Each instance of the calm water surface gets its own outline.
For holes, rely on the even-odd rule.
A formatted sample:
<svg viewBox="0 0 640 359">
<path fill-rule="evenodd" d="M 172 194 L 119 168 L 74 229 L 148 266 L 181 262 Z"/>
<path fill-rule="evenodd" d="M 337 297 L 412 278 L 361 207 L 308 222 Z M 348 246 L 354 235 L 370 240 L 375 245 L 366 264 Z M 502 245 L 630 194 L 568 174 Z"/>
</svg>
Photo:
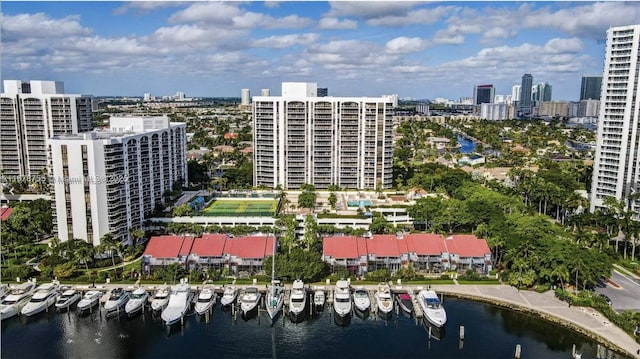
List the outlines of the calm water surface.
<svg viewBox="0 0 640 359">
<path fill-rule="evenodd" d="M 441 339 L 429 339 L 428 330 L 414 319 L 395 314 L 389 321 L 371 316 L 365 319 L 354 315 L 346 326 L 337 326 L 330 306 L 311 318 L 295 325 L 281 316 L 272 326 L 265 315 L 245 321 L 238 316 L 235 321 L 230 312 L 217 307 L 209 324 L 197 315 L 187 316 L 183 329 L 178 326 L 169 331 L 149 312 L 134 318 L 106 318 L 97 314 L 80 317 L 75 312 L 42 314 L 36 318 L 13 318 L 2 322 L 1 349 L 2 358 L 274 358 L 418 358 L 513 358 L 516 345 L 521 344 L 523 358 L 570 358 L 574 343 L 584 359 L 596 357 L 596 344 L 590 339 L 550 323 L 529 316 L 471 301 L 445 298 L 444 303 L 448 316 L 444 334 L 440 333 Z M 465 325 L 465 340 L 461 344 L 458 338 L 459 325 Z"/>
<path fill-rule="evenodd" d="M 475 142 L 458 135 L 457 140 L 461 147 L 460 146 L 459 152 L 462 153 L 466 154 L 471 153 L 475 150 L 476 145 Z"/>
</svg>

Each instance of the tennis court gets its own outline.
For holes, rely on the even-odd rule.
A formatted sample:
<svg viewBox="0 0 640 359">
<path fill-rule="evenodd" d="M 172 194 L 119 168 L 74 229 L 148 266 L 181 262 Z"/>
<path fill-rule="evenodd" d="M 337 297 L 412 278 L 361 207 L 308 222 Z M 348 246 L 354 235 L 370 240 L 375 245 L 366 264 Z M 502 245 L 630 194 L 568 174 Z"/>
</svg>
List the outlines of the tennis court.
<svg viewBox="0 0 640 359">
<path fill-rule="evenodd" d="M 252 216 L 274 216 L 277 208 L 277 200 L 249 200 L 235 199 L 231 200 L 223 199 L 218 199 L 214 201 L 201 212 L 201 215 L 206 216 L 226 216 L 230 217 L 237 216 L 241 216 L 245 217 Z"/>
</svg>

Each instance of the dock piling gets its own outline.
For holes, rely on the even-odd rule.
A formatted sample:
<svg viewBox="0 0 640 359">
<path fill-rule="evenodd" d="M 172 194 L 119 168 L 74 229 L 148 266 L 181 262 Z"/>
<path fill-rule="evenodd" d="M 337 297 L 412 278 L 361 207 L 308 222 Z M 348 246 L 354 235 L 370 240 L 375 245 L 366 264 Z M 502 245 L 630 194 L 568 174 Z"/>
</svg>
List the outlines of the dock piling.
<svg viewBox="0 0 640 359">
<path fill-rule="evenodd" d="M 464 340 L 465 333 L 465 329 L 463 325 L 460 325 L 459 330 L 459 338 L 460 340 Z"/>
<path fill-rule="evenodd" d="M 515 350 L 515 357 L 516 359 L 520 359 L 521 353 L 521 345 L 519 344 L 517 344 Z"/>
</svg>

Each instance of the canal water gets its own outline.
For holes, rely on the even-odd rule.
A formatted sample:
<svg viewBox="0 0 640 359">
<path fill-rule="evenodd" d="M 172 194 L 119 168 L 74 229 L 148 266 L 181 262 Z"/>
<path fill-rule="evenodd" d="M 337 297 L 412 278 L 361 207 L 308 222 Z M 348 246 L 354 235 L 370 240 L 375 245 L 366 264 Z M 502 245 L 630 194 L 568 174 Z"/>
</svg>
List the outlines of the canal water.
<svg viewBox="0 0 640 359">
<path fill-rule="evenodd" d="M 472 153 L 475 149 L 476 145 L 473 141 L 466 138 L 462 136 L 458 135 L 457 140 L 460 145 L 459 152 L 465 154 Z"/>
<path fill-rule="evenodd" d="M 513 358 L 517 344 L 521 345 L 521 358 L 571 359 L 573 344 L 584 359 L 596 357 L 596 344 L 588 338 L 558 326 L 527 315 L 475 302 L 444 297 L 448 318 L 444 333 L 431 332 L 436 338 L 429 339 L 429 328 L 409 317 L 394 314 L 390 321 L 371 315 L 365 319 L 354 314 L 349 322 L 337 324 L 330 307 L 296 325 L 282 316 L 272 325 L 266 314 L 245 321 L 239 316 L 234 320 L 230 312 L 217 307 L 208 323 L 202 317 L 191 315 L 187 316 L 183 328 L 178 325 L 168 331 L 158 318 L 148 312 L 133 318 L 106 318 L 96 313 L 82 317 L 74 313 L 44 313 L 35 318 L 16 317 L 2 322 L 1 337 L 1 358 L 331 358 Z M 458 334 L 460 325 L 465 326 L 465 339 L 461 342 Z"/>
</svg>

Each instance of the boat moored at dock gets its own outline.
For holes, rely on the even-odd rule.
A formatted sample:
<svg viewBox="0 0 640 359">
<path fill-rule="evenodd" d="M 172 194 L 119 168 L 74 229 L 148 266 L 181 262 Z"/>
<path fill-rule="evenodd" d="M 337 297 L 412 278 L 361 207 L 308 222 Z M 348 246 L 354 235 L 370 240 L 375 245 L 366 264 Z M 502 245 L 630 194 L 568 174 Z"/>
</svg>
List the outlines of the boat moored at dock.
<svg viewBox="0 0 640 359">
<path fill-rule="evenodd" d="M 149 296 L 148 292 L 143 288 L 137 288 L 131 293 L 130 298 L 127 302 L 125 306 L 125 313 L 130 317 L 131 317 L 138 313 L 142 311 L 145 304 L 147 303 Z"/>
<path fill-rule="evenodd" d="M 257 310 L 259 302 L 261 298 L 261 294 L 256 286 L 250 286 L 245 288 L 242 295 L 240 299 L 240 306 L 242 314 L 245 318 L 249 316 L 249 314 Z"/>
<path fill-rule="evenodd" d="M 362 287 L 355 288 L 353 295 L 354 307 L 362 313 L 369 311 L 371 306 L 371 302 L 368 291 Z"/>
<path fill-rule="evenodd" d="M 314 295 L 313 300 L 315 307 L 316 311 L 322 311 L 324 307 L 326 300 L 326 296 L 324 288 L 318 288 L 314 290 Z"/>
<path fill-rule="evenodd" d="M 265 304 L 266 310 L 271 320 L 274 320 L 282 310 L 284 302 L 284 295 L 285 297 L 284 287 L 279 280 L 273 280 L 269 286 L 267 287 Z"/>
<path fill-rule="evenodd" d="M 433 325 L 437 327 L 443 327 L 447 320 L 446 312 L 440 301 L 435 291 L 431 290 L 421 290 L 418 294 L 418 301 L 420 305 L 423 312 L 425 318 Z"/>
<path fill-rule="evenodd" d="M 345 317 L 351 314 L 352 306 L 349 281 L 343 280 L 338 280 L 334 289 L 333 307 L 336 314 L 341 317 Z"/>
<path fill-rule="evenodd" d="M 151 300 L 151 307 L 152 311 L 157 312 L 164 310 L 168 303 L 171 292 L 171 288 L 166 285 L 157 289 L 154 294 Z"/>
<path fill-rule="evenodd" d="M 129 301 L 130 297 L 129 293 L 121 287 L 117 287 L 112 289 L 107 300 L 104 304 L 104 308 L 107 315 L 114 313 L 119 313 L 120 310 L 124 310 L 125 305 Z"/>
<path fill-rule="evenodd" d="M 226 307 L 231 305 L 236 301 L 238 294 L 239 291 L 235 286 L 231 285 L 230 286 L 226 286 L 225 285 L 223 294 L 221 298 L 220 303 L 223 307 Z"/>
<path fill-rule="evenodd" d="M 302 280 L 295 280 L 292 286 L 290 294 L 288 306 L 289 306 L 289 314 L 292 320 L 296 321 L 304 316 L 307 300 L 307 291 Z"/>
<path fill-rule="evenodd" d="M 27 316 L 32 316 L 40 313 L 47 310 L 50 306 L 54 305 L 56 301 L 59 294 L 59 283 L 55 282 L 42 284 L 38 287 L 28 303 L 21 309 L 21 314 Z"/>
<path fill-rule="evenodd" d="M 404 313 L 410 316 L 412 315 L 414 310 L 413 305 L 413 301 L 412 294 L 410 293 L 401 293 L 397 295 L 397 304 L 402 311 Z"/>
<path fill-rule="evenodd" d="M 205 313 L 209 312 L 216 302 L 216 297 L 215 288 L 210 285 L 205 285 L 202 289 L 198 295 L 196 303 L 194 307 L 195 312 L 200 315 L 204 315 Z"/>
<path fill-rule="evenodd" d="M 56 309 L 60 311 L 67 310 L 74 304 L 81 299 L 81 293 L 74 289 L 66 289 L 62 293 L 58 298 L 55 304 Z"/>
<path fill-rule="evenodd" d="M 374 296 L 376 300 L 377 312 L 384 317 L 386 316 L 390 316 L 393 310 L 393 300 L 390 287 L 387 283 L 380 283 L 377 288 L 377 290 Z"/>
<path fill-rule="evenodd" d="M 189 284 L 185 282 L 172 286 L 171 292 L 167 306 L 162 312 L 161 317 L 164 322 L 168 327 L 182 320 L 189 308 L 193 297 L 193 293 Z"/>
<path fill-rule="evenodd" d="M 92 310 L 92 308 L 99 304 L 100 300 L 104 294 L 103 292 L 95 290 L 88 290 L 84 295 L 77 305 L 77 309 L 80 314 L 87 312 Z"/>
<path fill-rule="evenodd" d="M 14 287 L 10 287 L 7 295 L 0 304 L 0 317 L 2 320 L 10 318 L 20 313 L 23 307 L 28 303 L 36 288 L 36 284 L 32 282 L 26 282 Z"/>
</svg>

